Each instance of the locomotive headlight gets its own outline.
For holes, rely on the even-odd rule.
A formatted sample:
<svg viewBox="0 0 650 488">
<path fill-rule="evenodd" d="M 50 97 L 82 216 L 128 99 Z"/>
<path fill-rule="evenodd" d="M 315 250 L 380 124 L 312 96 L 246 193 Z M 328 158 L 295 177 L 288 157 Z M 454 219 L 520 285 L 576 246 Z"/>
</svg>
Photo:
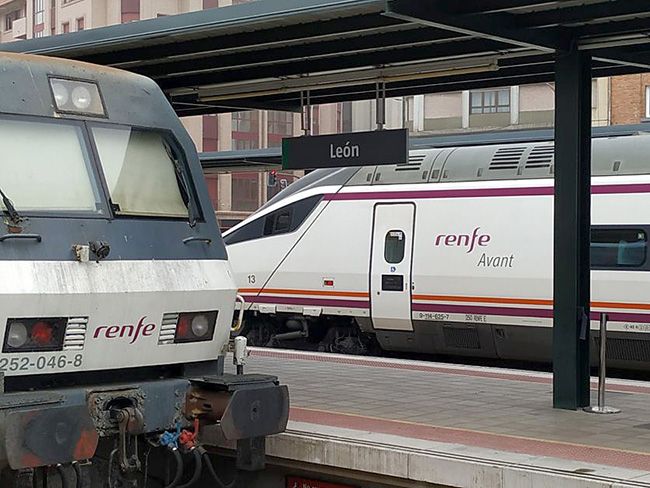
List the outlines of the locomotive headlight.
<svg viewBox="0 0 650 488">
<path fill-rule="evenodd" d="M 63 349 L 64 338 L 68 320 L 67 318 L 58 317 L 56 318 L 11 318 L 7 320 L 3 346 L 1 350 L 5 353 L 16 353 L 40 351 L 59 351 Z"/>
<path fill-rule="evenodd" d="M 208 332 L 210 327 L 208 319 L 205 315 L 196 315 L 192 320 L 191 325 L 192 333 L 197 337 L 201 337 L 205 336 Z"/>
<path fill-rule="evenodd" d="M 12 322 L 7 335 L 6 344 L 12 348 L 19 348 L 26 344 L 28 338 L 28 334 L 27 327 L 21 322 Z"/>
<path fill-rule="evenodd" d="M 56 111 L 62 113 L 79 114 L 104 117 L 106 114 L 105 109 L 98 84 L 92 81 L 57 78 L 50 78 L 49 81 Z"/>
<path fill-rule="evenodd" d="M 88 109 L 92 102 L 92 97 L 90 91 L 84 86 L 78 86 L 73 89 L 72 94 L 72 101 L 75 106 L 79 109 L 84 111 Z"/>
<path fill-rule="evenodd" d="M 61 107 L 65 106 L 68 102 L 69 98 L 69 93 L 67 88 L 62 84 L 58 82 L 52 82 L 51 85 L 52 92 L 56 103 L 57 107 Z"/>
<path fill-rule="evenodd" d="M 174 343 L 187 343 L 209 341 L 213 339 L 218 313 L 217 311 L 208 311 L 204 312 L 189 312 L 179 313 L 175 332 Z"/>
</svg>

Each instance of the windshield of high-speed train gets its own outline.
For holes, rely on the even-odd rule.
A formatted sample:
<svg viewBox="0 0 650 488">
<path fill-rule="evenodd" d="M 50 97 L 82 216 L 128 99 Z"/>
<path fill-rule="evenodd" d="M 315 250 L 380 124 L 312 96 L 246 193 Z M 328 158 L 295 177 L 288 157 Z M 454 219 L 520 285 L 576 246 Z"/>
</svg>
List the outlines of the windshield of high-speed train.
<svg viewBox="0 0 650 488">
<path fill-rule="evenodd" d="M 88 134 L 83 123 L 58 120 L 5 118 L 0 120 L 0 146 L 3 152 L 0 161 L 0 188 L 14 209 L 20 214 L 42 213 L 65 214 L 77 213 L 102 215 L 107 213 L 108 204 L 101 190 L 99 167 L 106 184 L 113 212 L 118 215 L 188 218 L 188 190 L 180 165 L 164 135 L 152 130 L 138 130 L 120 126 L 98 125 L 91 127 Z M 100 160 L 95 164 L 90 146 L 91 138 Z M 7 210 L 1 198 L 0 209 Z"/>
</svg>

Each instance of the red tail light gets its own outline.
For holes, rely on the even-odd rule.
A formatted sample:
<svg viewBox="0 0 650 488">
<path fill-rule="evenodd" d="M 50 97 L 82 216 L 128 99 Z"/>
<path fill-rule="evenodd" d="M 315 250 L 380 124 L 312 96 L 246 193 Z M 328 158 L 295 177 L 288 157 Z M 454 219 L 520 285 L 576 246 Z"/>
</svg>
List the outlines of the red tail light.
<svg viewBox="0 0 650 488">
<path fill-rule="evenodd" d="M 203 312 L 179 313 L 174 342 L 179 343 L 210 341 L 213 338 L 218 312 L 216 311 Z"/>
<path fill-rule="evenodd" d="M 12 318 L 7 320 L 3 348 L 3 352 L 7 353 L 16 352 L 45 351 L 59 351 L 63 349 L 63 344 L 67 322 L 68 318 Z"/>
</svg>

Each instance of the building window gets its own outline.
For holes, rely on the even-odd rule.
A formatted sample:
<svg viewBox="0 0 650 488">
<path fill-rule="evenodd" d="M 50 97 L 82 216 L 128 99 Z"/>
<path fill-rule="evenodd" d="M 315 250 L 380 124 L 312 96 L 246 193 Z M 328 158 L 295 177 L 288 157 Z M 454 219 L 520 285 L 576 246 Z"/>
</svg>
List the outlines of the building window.
<svg viewBox="0 0 650 488">
<path fill-rule="evenodd" d="M 34 0 L 33 4 L 34 6 L 34 25 L 44 24 L 44 0 Z M 33 36 L 36 37 L 43 37 L 42 36 Z"/>
<path fill-rule="evenodd" d="M 69 33 L 70 31 L 70 26 L 69 22 L 64 22 L 66 23 L 62 23 L 61 30 L 62 33 Z"/>
<path fill-rule="evenodd" d="M 121 0 L 121 22 L 124 23 L 140 20 L 140 0 Z"/>
<path fill-rule="evenodd" d="M 255 211 L 259 206 L 259 176 L 257 172 L 236 172 L 232 174 L 232 211 Z"/>
<path fill-rule="evenodd" d="M 204 115 L 203 118 L 202 138 L 203 142 L 202 147 L 204 152 L 218 151 L 218 115 Z"/>
<path fill-rule="evenodd" d="M 82 16 L 82 18 L 77 18 L 76 21 L 77 31 L 81 31 L 84 30 L 85 26 L 85 20 Z"/>
<path fill-rule="evenodd" d="M 56 0 L 51 0 L 50 7 L 50 25 L 51 35 L 55 35 L 56 33 L 57 20 L 56 19 Z"/>
<path fill-rule="evenodd" d="M 219 8 L 219 0 L 203 0 L 203 9 Z"/>
<path fill-rule="evenodd" d="M 205 174 L 205 178 L 210 200 L 211 200 L 213 207 L 216 211 L 218 208 L 218 182 L 219 174 Z"/>
<path fill-rule="evenodd" d="M 293 136 L 293 113 L 289 112 L 273 111 L 268 111 L 268 147 L 279 147 L 283 138 L 289 136 Z"/>
<path fill-rule="evenodd" d="M 259 113 L 254 111 L 247 111 L 245 112 L 237 112 L 232 114 L 232 148 L 235 150 L 246 150 L 259 148 Z"/>
<path fill-rule="evenodd" d="M 477 91 L 471 91 L 471 114 L 505 113 L 510 113 L 510 89 L 499 89 L 501 90 Z"/>
<path fill-rule="evenodd" d="M 33 38 L 40 38 L 44 37 L 44 30 L 39 30 L 41 31 L 35 31 L 34 34 Z"/>
<path fill-rule="evenodd" d="M 8 31 L 12 30 L 13 26 L 13 22 L 21 18 L 21 10 L 15 10 L 17 11 L 10 12 L 6 14 L 5 19 L 5 26 L 4 31 Z"/>
</svg>

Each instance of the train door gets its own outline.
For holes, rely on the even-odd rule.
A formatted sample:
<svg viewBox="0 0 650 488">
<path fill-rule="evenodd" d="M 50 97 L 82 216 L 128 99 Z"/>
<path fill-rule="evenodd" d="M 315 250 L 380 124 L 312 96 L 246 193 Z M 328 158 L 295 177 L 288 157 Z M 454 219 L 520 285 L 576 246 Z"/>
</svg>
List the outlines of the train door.
<svg viewBox="0 0 650 488">
<path fill-rule="evenodd" d="M 411 273 L 415 207 L 414 203 L 402 203 L 398 204 L 379 204 L 375 206 L 370 271 L 371 316 L 375 329 L 413 331 L 411 317 Z"/>
</svg>

